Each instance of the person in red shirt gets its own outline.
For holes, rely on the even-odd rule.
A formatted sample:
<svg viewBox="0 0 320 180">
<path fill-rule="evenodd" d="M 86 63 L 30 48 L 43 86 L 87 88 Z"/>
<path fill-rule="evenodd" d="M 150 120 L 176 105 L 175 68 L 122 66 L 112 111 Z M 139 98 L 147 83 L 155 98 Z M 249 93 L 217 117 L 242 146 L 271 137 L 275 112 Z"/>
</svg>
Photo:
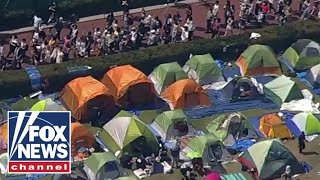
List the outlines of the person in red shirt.
<svg viewBox="0 0 320 180">
<path fill-rule="evenodd" d="M 263 2 L 261 6 L 262 12 L 266 15 L 268 12 L 269 14 L 269 7 L 267 2 Z"/>
</svg>

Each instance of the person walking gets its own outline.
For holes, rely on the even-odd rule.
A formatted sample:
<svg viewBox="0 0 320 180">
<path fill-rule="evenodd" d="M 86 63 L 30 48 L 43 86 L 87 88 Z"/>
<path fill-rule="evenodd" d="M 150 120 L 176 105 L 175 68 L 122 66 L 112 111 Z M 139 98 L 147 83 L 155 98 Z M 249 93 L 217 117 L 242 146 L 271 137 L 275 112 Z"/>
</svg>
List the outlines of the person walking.
<svg viewBox="0 0 320 180">
<path fill-rule="evenodd" d="M 207 21 L 207 29 L 206 33 L 210 33 L 211 31 L 211 23 L 213 19 L 213 8 L 211 7 L 208 9 L 206 23 Z"/>
<path fill-rule="evenodd" d="M 305 133 L 302 131 L 298 138 L 299 153 L 303 153 L 302 152 L 305 148 L 305 141 L 306 141 L 305 137 Z"/>
</svg>

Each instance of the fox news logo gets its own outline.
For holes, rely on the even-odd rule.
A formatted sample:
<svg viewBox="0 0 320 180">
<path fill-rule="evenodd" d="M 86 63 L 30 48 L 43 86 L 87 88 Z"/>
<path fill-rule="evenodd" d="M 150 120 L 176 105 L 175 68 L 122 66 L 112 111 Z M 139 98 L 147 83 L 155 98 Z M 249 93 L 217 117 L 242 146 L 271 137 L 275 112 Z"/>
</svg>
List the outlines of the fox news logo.
<svg viewBox="0 0 320 180">
<path fill-rule="evenodd" d="M 71 158 L 70 135 L 71 119 L 70 112 L 39 112 L 17 111 L 8 111 L 8 118 L 8 173 L 64 173 L 70 173 L 71 169 Z"/>
</svg>

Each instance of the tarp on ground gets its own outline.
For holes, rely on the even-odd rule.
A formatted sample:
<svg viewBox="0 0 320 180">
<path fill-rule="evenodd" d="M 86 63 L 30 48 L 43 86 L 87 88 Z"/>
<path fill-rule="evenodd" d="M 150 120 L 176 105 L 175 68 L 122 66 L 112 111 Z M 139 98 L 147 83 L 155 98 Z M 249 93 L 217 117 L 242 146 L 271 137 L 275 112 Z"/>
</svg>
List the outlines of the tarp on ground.
<svg viewBox="0 0 320 180">
<path fill-rule="evenodd" d="M 309 39 L 299 39 L 298 41 L 294 43 L 284 52 L 283 56 L 290 64 L 294 69 L 298 69 L 299 70 L 304 69 L 308 69 L 320 63 L 320 45 L 316 42 Z"/>
<path fill-rule="evenodd" d="M 280 107 L 281 107 L 282 103 L 287 102 L 289 102 L 293 100 L 303 99 L 304 97 L 302 93 L 297 84 L 288 77 L 287 77 L 283 75 L 276 79 L 264 85 L 264 92 L 267 98 L 274 102 L 276 104 Z"/>
<path fill-rule="evenodd" d="M 155 99 L 155 91 L 153 83 L 149 80 L 147 76 L 139 70 L 135 68 L 130 65 L 121 66 L 115 67 L 106 72 L 101 80 L 101 81 L 110 91 L 110 92 L 114 97 L 119 105 L 121 106 L 128 107 L 126 106 L 133 107 L 138 106 L 146 104 L 154 103 Z"/>
<path fill-rule="evenodd" d="M 184 72 L 180 65 L 176 62 L 170 62 L 172 63 L 167 63 L 161 64 L 155 68 L 151 74 L 149 75 L 149 79 L 153 82 L 155 89 L 159 96 L 167 87 L 168 87 L 175 82 L 182 79 L 188 79 L 188 75 Z"/>
<path fill-rule="evenodd" d="M 209 84 L 213 82 L 216 82 L 225 81 L 221 70 L 220 70 L 218 65 L 214 60 L 210 54 L 206 54 L 202 55 L 195 55 L 187 61 L 185 65 L 183 66 L 183 70 L 187 73 L 189 77 L 193 79 L 198 83 L 201 85 Z"/>
<path fill-rule="evenodd" d="M 194 80 L 190 79 L 183 79 L 178 81 L 177 81 L 171 85 L 161 94 L 161 98 L 168 103 L 171 110 L 176 109 L 183 109 L 198 106 L 210 106 L 211 104 L 208 96 L 202 87 L 195 82 Z"/>
<path fill-rule="evenodd" d="M 115 103 L 114 98 L 111 94 L 108 88 L 103 84 L 97 80 L 90 76 L 86 76 L 88 77 L 83 77 L 77 78 L 69 82 L 60 93 L 60 100 L 65 107 L 72 112 L 72 116 L 77 120 L 81 120 L 85 119 L 88 120 L 92 120 L 95 116 L 93 109 L 96 108 L 103 113 L 107 112 L 112 114 L 115 108 Z"/>
<path fill-rule="evenodd" d="M 292 153 L 282 144 L 280 140 L 276 139 L 266 140 L 257 143 L 247 149 L 247 150 L 240 154 L 238 159 L 240 163 L 250 169 L 255 168 L 256 170 L 255 175 L 254 173 L 256 179 L 265 180 L 279 178 L 285 171 L 287 165 L 290 165 L 292 174 L 299 174 L 304 172 L 303 168 L 300 163 Z"/>
<path fill-rule="evenodd" d="M 240 71 L 242 76 L 247 75 L 247 76 L 268 75 L 282 75 L 280 64 L 275 54 L 272 49 L 268 46 L 264 45 L 260 45 L 256 44 L 257 45 L 252 45 L 247 48 L 240 56 L 236 62 L 236 64 L 240 67 Z"/>
</svg>

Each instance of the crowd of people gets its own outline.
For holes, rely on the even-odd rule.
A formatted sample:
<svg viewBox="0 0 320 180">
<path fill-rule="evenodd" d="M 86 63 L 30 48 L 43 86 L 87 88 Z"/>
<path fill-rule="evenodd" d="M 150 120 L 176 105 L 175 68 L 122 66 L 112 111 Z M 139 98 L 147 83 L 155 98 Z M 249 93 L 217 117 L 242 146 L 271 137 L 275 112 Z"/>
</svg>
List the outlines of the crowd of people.
<svg viewBox="0 0 320 180">
<path fill-rule="evenodd" d="M 9 43 L 9 49 L 5 50 L 3 41 L 0 42 L 0 70 L 3 71 L 9 63 L 15 68 L 21 68 L 21 63 L 30 61 L 31 64 L 36 65 L 43 63 L 61 63 L 70 59 L 84 58 L 94 55 L 101 56 L 138 49 L 144 47 L 180 42 L 185 42 L 193 40 L 194 34 L 196 28 L 193 19 L 193 11 L 192 6 L 188 6 L 184 14 L 178 11 L 174 14 L 167 14 L 164 21 L 161 21 L 160 17 L 149 14 L 143 9 L 140 16 L 138 25 L 134 24 L 134 17 L 129 13 L 130 5 L 128 0 L 122 1 L 123 11 L 123 24 L 120 24 L 112 12 L 105 15 L 106 20 L 106 24 L 103 29 L 99 27 L 95 28 L 93 32 L 90 31 L 85 34 L 79 34 L 77 23 L 78 18 L 75 14 L 71 15 L 66 21 L 63 17 L 58 17 L 57 4 L 53 3 L 49 8 L 49 17 L 47 22 L 37 15 L 34 16 L 34 34 L 29 44 L 26 39 L 18 40 L 18 36 L 13 35 Z M 286 23 L 288 17 L 292 12 L 291 5 L 293 0 L 280 0 L 276 2 L 273 0 L 266 1 L 258 0 L 242 0 L 240 4 L 240 9 L 239 18 L 236 18 L 235 9 L 230 0 L 227 0 L 222 9 L 220 7 L 221 3 L 217 1 L 209 6 L 206 19 L 207 25 L 207 33 L 211 33 L 213 38 L 241 33 L 249 26 L 261 27 L 268 24 L 268 16 L 272 13 L 276 14 L 276 18 L 281 26 Z M 301 20 L 314 16 L 318 17 L 318 0 L 312 6 L 309 0 L 301 0 L 300 5 L 300 10 Z M 43 24 L 54 24 L 48 33 L 43 29 Z M 69 33 L 65 37 L 61 37 L 61 31 L 65 28 L 69 29 Z M 220 11 L 224 11 L 224 19 L 220 19 L 218 15 Z M 221 26 L 225 25 L 225 31 L 222 32 Z M 238 33 L 234 33 L 235 29 L 237 29 Z M 30 47 L 30 54 L 27 53 Z"/>
</svg>

